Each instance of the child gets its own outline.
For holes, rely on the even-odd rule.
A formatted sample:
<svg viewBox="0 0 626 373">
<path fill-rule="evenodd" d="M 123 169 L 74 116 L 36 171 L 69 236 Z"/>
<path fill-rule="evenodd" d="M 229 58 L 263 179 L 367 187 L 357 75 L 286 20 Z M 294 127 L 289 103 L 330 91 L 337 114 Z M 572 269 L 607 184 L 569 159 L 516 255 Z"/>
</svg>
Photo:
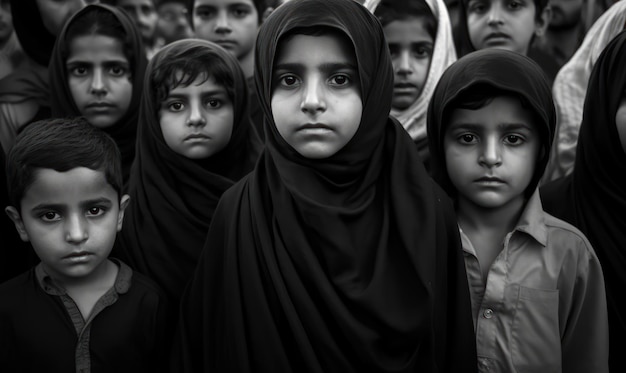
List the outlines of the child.
<svg viewBox="0 0 626 373">
<path fill-rule="evenodd" d="M 262 129 L 263 115 L 255 92 L 253 75 L 254 65 L 254 49 L 256 37 L 265 12 L 268 8 L 266 0 L 191 0 L 192 23 L 196 37 L 216 43 L 234 55 L 239 62 L 245 76 L 248 80 L 248 86 L 250 93 L 250 114 L 253 124 L 253 129 L 257 132 L 261 139 L 265 139 Z"/>
<path fill-rule="evenodd" d="M 129 15 L 137 27 L 140 32 L 145 50 L 146 57 L 149 59 L 160 49 L 161 45 L 156 33 L 158 20 L 159 19 L 154 2 L 156 0 L 103 0 L 103 3 L 118 7 Z"/>
<path fill-rule="evenodd" d="M 609 367 L 612 372 L 626 372 L 626 357 L 623 350 L 626 345 L 626 309 L 622 298 L 626 282 L 625 272 L 626 260 L 624 245 L 626 230 L 626 183 L 623 176 L 626 172 L 626 74 L 623 63 L 626 59 L 626 32 L 621 32 L 608 44 L 595 63 L 588 85 L 573 171 L 569 176 L 545 185 L 541 190 L 541 195 L 546 211 L 575 225 L 588 237 L 594 248 L 602 265 L 606 287 L 610 333 L 609 354 Z"/>
<path fill-rule="evenodd" d="M 173 304 L 177 305 L 184 287 L 193 273 L 218 201 L 223 192 L 252 169 L 260 151 L 250 140 L 250 122 L 247 112 L 247 90 L 245 78 L 235 58 L 216 44 L 196 39 L 172 43 L 158 52 L 149 64 L 144 85 L 138 134 L 137 156 L 130 182 L 131 201 L 120 237 L 121 255 L 137 270 L 151 277 L 164 290 Z"/>
<path fill-rule="evenodd" d="M 56 118 L 82 115 L 93 125 L 102 129 L 113 137 L 122 154 L 123 176 L 125 185 L 130 175 L 130 168 L 134 157 L 139 101 L 145 68 L 147 62 L 138 30 L 129 16 L 120 10 L 106 5 L 95 4 L 87 6 L 74 15 L 68 22 L 57 39 L 50 67 L 50 76 L 52 93 L 52 115 Z"/>
<path fill-rule="evenodd" d="M 374 13 L 381 21 L 391 54 L 394 71 L 394 87 L 391 114 L 400 121 L 415 143 L 420 155 L 428 169 L 429 158 L 426 134 L 426 111 L 434 88 L 443 71 L 456 59 L 456 54 L 450 24 L 445 5 L 442 0 L 415 0 L 406 2 L 383 0 L 376 8 Z"/>
<path fill-rule="evenodd" d="M 156 10 L 158 15 L 158 19 L 156 27 L 156 36 L 162 40 L 160 43 L 166 45 L 175 41 L 192 37 L 193 33 L 191 26 L 191 18 L 187 9 L 188 0 L 156 0 Z"/>
<path fill-rule="evenodd" d="M 261 26 L 256 46 L 255 67 L 256 85 L 265 117 L 266 148 L 253 172 L 224 193 L 216 210 L 195 275 L 182 298 L 174 371 L 270 372 L 443 371 L 474 371 L 476 366 L 467 283 L 463 267 L 458 232 L 449 200 L 428 176 L 407 133 L 396 120 L 389 116 L 393 83 L 392 65 L 380 23 L 367 9 L 353 0 L 292 0 L 279 6 Z"/>
<path fill-rule="evenodd" d="M 626 23 L 626 2 L 618 1 L 605 12 L 593 25 L 587 33 L 581 45 L 573 56 L 563 67 L 554 80 L 553 91 L 557 112 L 557 130 L 550 160 L 543 179 L 545 183 L 571 174 L 576 156 L 576 147 L 580 125 L 581 125 L 584 102 L 591 71 L 599 56 L 610 41 L 623 30 Z"/>
<path fill-rule="evenodd" d="M 539 66 L 527 57 L 510 51 L 492 49 L 475 52 L 457 61 L 443 74 L 433 95 L 428 111 L 428 131 L 435 178 L 455 201 L 470 290 L 477 343 L 479 371 L 517 372 L 607 372 L 608 333 L 604 284 L 601 267 L 591 246 L 583 234 L 572 226 L 544 212 L 536 189 L 547 162 L 555 124 L 555 112 L 549 86 Z"/>
<path fill-rule="evenodd" d="M 164 298 L 152 283 L 119 260 L 108 258 L 117 233 L 121 227 L 128 196 L 122 194 L 121 170 L 118 150 L 109 136 L 79 118 L 38 121 L 28 126 L 18 137 L 7 157 L 7 179 L 11 205 L 5 210 L 13 222 L 22 240 L 30 242 L 41 261 L 37 266 L 0 286 L 0 364 L 3 370 L 14 372 L 124 372 L 163 371 L 162 359 L 165 349 Z"/>
</svg>

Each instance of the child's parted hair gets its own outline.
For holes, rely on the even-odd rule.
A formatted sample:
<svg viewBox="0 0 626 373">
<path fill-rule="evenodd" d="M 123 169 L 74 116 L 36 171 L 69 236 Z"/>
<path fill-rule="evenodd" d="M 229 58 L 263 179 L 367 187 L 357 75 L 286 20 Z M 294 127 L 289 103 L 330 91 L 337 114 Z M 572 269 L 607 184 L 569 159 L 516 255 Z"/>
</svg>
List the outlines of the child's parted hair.
<svg viewBox="0 0 626 373">
<path fill-rule="evenodd" d="M 432 11 L 425 0 L 382 0 L 376 8 L 374 13 L 380 21 L 383 27 L 394 21 L 404 21 L 416 18 L 422 18 L 425 26 L 425 29 L 434 40 L 436 38 L 437 28 L 437 21 Z"/>
<path fill-rule="evenodd" d="M 98 35 L 104 35 L 119 40 L 122 44 L 124 55 L 128 60 L 130 67 L 130 71 L 134 71 L 137 56 L 134 55 L 131 38 L 127 34 L 123 26 L 113 13 L 101 7 L 91 7 L 83 12 L 81 16 L 74 19 L 67 26 L 65 37 L 65 43 L 69 46 L 74 39 L 81 36 Z M 64 60 L 68 59 L 70 53 L 69 48 L 64 51 Z"/>
<path fill-rule="evenodd" d="M 10 204 L 19 209 L 24 194 L 33 181 L 35 170 L 43 168 L 64 172 L 79 167 L 83 167 L 104 172 L 105 178 L 118 194 L 118 198 L 122 198 L 122 174 L 120 153 L 113 139 L 103 131 L 91 125 L 82 117 L 68 119 L 51 119 L 38 121 L 28 125 L 17 137 L 15 143 L 7 155 L 6 167 L 7 173 L 7 184 Z"/>
<path fill-rule="evenodd" d="M 152 93 L 154 102 L 159 106 L 169 95 L 170 91 L 180 86 L 185 87 L 191 85 L 199 76 L 202 80 L 201 83 L 203 83 L 211 78 L 225 89 L 230 99 L 234 101 L 234 78 L 232 74 L 232 70 L 222 56 L 217 53 L 212 49 L 202 46 L 193 46 L 174 54 L 172 53 L 157 66 L 153 68 L 149 75 L 150 83 L 154 89 Z"/>
</svg>

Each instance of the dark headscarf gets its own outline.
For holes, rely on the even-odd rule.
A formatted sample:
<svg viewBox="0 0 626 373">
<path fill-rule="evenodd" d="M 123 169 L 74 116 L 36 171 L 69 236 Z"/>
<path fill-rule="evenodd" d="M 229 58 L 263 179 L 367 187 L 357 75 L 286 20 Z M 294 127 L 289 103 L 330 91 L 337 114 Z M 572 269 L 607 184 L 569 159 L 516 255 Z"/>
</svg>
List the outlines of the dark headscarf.
<svg viewBox="0 0 626 373">
<path fill-rule="evenodd" d="M 19 41 L 22 48 L 27 55 L 41 66 L 48 66 L 55 42 L 55 36 L 45 27 L 37 4 L 37 0 L 10 0 L 14 28 Z"/>
<path fill-rule="evenodd" d="M 81 116 L 80 112 L 76 106 L 68 82 L 68 75 L 66 65 L 70 47 L 67 37 L 67 31 L 74 21 L 82 17 L 87 13 L 99 9 L 111 12 L 119 22 L 125 31 L 126 38 L 123 42 L 125 50 L 130 49 L 132 56 L 128 56 L 131 70 L 132 88 L 133 86 L 131 101 L 126 113 L 118 122 L 111 126 L 102 129 L 113 138 L 121 151 L 124 183 L 127 183 L 130 173 L 130 168 L 134 158 L 137 126 L 139 101 L 142 93 L 141 89 L 147 62 L 140 34 L 131 18 L 124 12 L 111 6 L 100 4 L 93 4 L 85 7 L 72 16 L 64 26 L 56 42 L 49 68 L 50 73 L 52 117 L 66 117 Z"/>
<path fill-rule="evenodd" d="M 613 372 L 626 372 L 626 357 L 623 350 L 626 345 L 626 309 L 623 298 L 626 287 L 626 180 L 626 157 L 616 127 L 616 114 L 626 86 L 626 70 L 623 65 L 626 60 L 626 32 L 621 32 L 605 48 L 595 64 L 590 77 L 583 112 L 583 117 L 579 132 L 573 173 L 566 177 L 547 184 L 540 189 L 544 208 L 548 212 L 578 227 L 589 239 L 602 265 L 605 279 L 610 332 L 609 368 Z"/>
<path fill-rule="evenodd" d="M 509 93 L 521 99 L 522 104 L 533 112 L 541 140 L 542 148 L 535 169 L 533 177 L 525 193 L 526 197 L 530 197 L 536 188 L 547 164 L 556 124 L 556 115 L 550 87 L 540 67 L 531 59 L 518 53 L 499 49 L 486 49 L 473 52 L 458 60 L 445 71 L 436 87 L 428 109 L 427 129 L 432 160 L 432 173 L 434 178 L 451 196 L 456 197 L 455 189 L 451 182 L 446 168 L 444 150 L 444 138 L 450 115 L 459 98 L 469 91 L 488 92 L 492 91 Z"/>
<path fill-rule="evenodd" d="M 198 269 L 182 300 L 178 351 L 182 356 L 178 370 L 234 372 L 404 372 L 473 371 L 476 367 L 475 346 L 468 292 L 457 227 L 450 200 L 428 177 L 410 137 L 397 121 L 389 118 L 393 78 L 391 62 L 380 22 L 363 6 L 348 0 L 293 0 L 278 7 L 261 26 L 257 40 L 255 60 L 256 88 L 265 117 L 266 148 L 254 171 L 223 195 L 213 220 Z M 363 111 L 360 126 L 351 141 L 328 159 L 307 159 L 300 155 L 277 133 L 270 104 L 273 66 L 279 41 L 303 28 L 327 27 L 347 36 L 354 47 L 359 74 Z"/>
<path fill-rule="evenodd" d="M 148 66 L 143 88 L 144 94 L 141 103 L 136 157 L 130 181 L 129 192 L 132 200 L 126 211 L 120 242 L 122 250 L 120 254 L 131 266 L 149 276 L 159 284 L 176 305 L 184 288 L 193 273 L 218 201 L 223 192 L 251 170 L 258 156 L 249 143 L 250 124 L 247 107 L 248 97 L 245 78 L 236 59 L 216 44 L 201 40 L 189 39 L 170 43 L 155 55 Z M 234 121 L 230 143 L 222 151 L 204 160 L 192 160 L 175 152 L 165 143 L 158 117 L 159 103 L 157 97 L 158 88 L 154 83 L 155 72 L 171 59 L 182 59 L 195 53 L 201 53 L 226 62 L 232 80 Z"/>
</svg>

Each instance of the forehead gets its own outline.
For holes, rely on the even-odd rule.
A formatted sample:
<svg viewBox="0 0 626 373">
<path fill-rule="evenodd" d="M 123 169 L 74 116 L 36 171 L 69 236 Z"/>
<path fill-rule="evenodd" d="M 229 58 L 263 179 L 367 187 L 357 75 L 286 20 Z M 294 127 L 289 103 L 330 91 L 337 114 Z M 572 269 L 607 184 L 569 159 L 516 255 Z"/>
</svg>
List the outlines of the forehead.
<svg viewBox="0 0 626 373">
<path fill-rule="evenodd" d="M 122 42 L 112 37 L 104 35 L 81 35 L 83 36 L 78 36 L 71 40 L 69 51 L 68 62 L 73 59 L 90 60 L 123 60 L 127 62 L 127 59 L 124 53 Z"/>
<path fill-rule="evenodd" d="M 113 187 L 107 182 L 104 171 L 100 170 L 94 170 L 84 167 L 78 167 L 62 172 L 46 168 L 35 169 L 33 176 L 33 180 L 26 190 L 22 200 L 22 205 L 54 204 L 75 205 L 87 200 L 91 200 L 104 197 L 113 200 L 117 199 L 117 193 Z"/>
<path fill-rule="evenodd" d="M 203 6 L 221 7 L 238 6 L 243 5 L 251 7 L 257 9 L 253 1 L 253 0 L 194 0 L 194 7 Z"/>
<path fill-rule="evenodd" d="M 388 42 L 393 42 L 397 43 L 402 42 L 421 42 L 428 41 L 432 43 L 433 39 L 426 27 L 428 20 L 427 16 L 416 16 L 401 20 L 396 20 L 389 23 L 383 28 L 385 36 Z"/>
<path fill-rule="evenodd" d="M 474 128 L 481 128 L 487 130 L 501 130 L 505 129 L 510 125 L 524 125 L 530 130 L 536 131 L 535 117 L 532 110 L 523 106 L 519 98 L 512 96 L 497 96 L 491 99 L 486 100 L 484 106 L 474 109 L 470 109 L 458 107 L 453 108 L 449 123 L 449 128 L 460 127 L 470 125 Z"/>
<path fill-rule="evenodd" d="M 188 84 L 175 84 L 178 82 L 185 82 L 188 80 L 188 76 L 181 70 L 177 70 L 174 75 L 175 80 L 174 81 L 175 85 L 169 92 L 170 95 L 181 94 L 189 95 L 208 91 L 215 92 L 226 92 L 225 87 L 221 84 L 217 83 L 213 75 L 206 72 L 202 72 L 197 75 L 193 81 Z"/>
<path fill-rule="evenodd" d="M 330 33 L 317 36 L 298 34 L 290 35 L 285 37 L 278 42 L 276 58 L 274 64 L 285 63 L 320 64 L 329 63 L 345 63 L 356 66 L 356 60 L 353 47 L 347 36 L 339 33 Z"/>
</svg>

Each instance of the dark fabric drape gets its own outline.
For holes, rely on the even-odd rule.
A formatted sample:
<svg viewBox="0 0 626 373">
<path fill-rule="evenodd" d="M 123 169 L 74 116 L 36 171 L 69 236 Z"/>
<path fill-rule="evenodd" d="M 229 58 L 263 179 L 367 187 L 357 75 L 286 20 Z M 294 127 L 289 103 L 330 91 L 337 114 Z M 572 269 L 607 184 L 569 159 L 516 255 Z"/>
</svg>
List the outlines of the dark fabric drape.
<svg viewBox="0 0 626 373">
<path fill-rule="evenodd" d="M 510 92 L 523 100 L 523 105 L 527 105 L 536 117 L 539 132 L 542 139 L 542 151 L 535 167 L 535 173 L 525 193 L 528 198 L 535 190 L 547 164 L 556 124 L 556 114 L 549 83 L 544 79 L 537 79 L 544 74 L 540 67 L 530 58 L 511 51 L 494 49 L 485 49 L 465 55 L 444 72 L 433 94 L 428 111 L 427 127 L 430 151 L 433 156 L 431 172 L 435 180 L 454 198 L 456 193 L 447 172 L 443 146 L 447 120 L 456 99 L 469 89 L 477 89 L 489 92 L 495 90 Z"/>
<path fill-rule="evenodd" d="M 626 157 L 616 127 L 616 114 L 626 87 L 626 70 L 623 65 L 626 60 L 626 33 L 622 32 L 609 43 L 595 64 L 590 77 L 578 139 L 573 173 L 566 177 L 547 184 L 540 189 L 544 208 L 548 212 L 578 227 L 589 239 L 603 267 L 607 298 L 610 334 L 609 368 L 613 372 L 626 371 L 626 357 L 623 352 L 626 345 L 626 308 L 622 299 L 626 285 L 626 180 Z"/>
<path fill-rule="evenodd" d="M 110 6 L 99 4 L 93 4 L 85 7 L 72 16 L 68 21 L 57 39 L 53 52 L 49 68 L 51 91 L 52 117 L 67 117 L 80 116 L 81 114 L 75 104 L 68 83 L 68 76 L 66 66 L 66 61 L 69 55 L 69 42 L 66 38 L 67 30 L 73 21 L 83 16 L 86 12 L 90 12 L 96 7 L 106 10 L 114 14 L 123 28 L 126 34 L 125 46 L 129 47 L 132 52 L 132 57 L 129 61 L 132 70 L 131 75 L 133 90 L 130 105 L 125 115 L 115 124 L 107 128 L 103 128 L 115 141 L 122 155 L 123 178 L 126 185 L 129 177 L 131 165 L 134 159 L 139 103 L 142 92 L 141 90 L 147 61 L 139 32 L 131 18 L 121 10 Z"/>
<path fill-rule="evenodd" d="M 37 0 L 10 0 L 11 10 L 14 28 L 19 41 L 22 48 L 27 55 L 41 66 L 48 66 L 51 56 L 55 41 L 55 36 L 44 26 L 39 9 L 37 5 Z"/>
<path fill-rule="evenodd" d="M 185 285 L 192 275 L 202 248 L 214 211 L 223 192 L 252 169 L 259 152 L 253 146 L 249 135 L 251 127 L 247 109 L 248 97 L 245 79 L 236 59 L 217 45 L 206 41 L 189 39 L 175 42 L 165 47 L 156 54 L 149 64 L 143 89 L 145 93 L 142 98 L 138 131 L 137 152 L 129 187 L 130 203 L 126 211 L 123 228 L 119 240 L 121 252 L 118 254 L 134 268 L 155 280 L 165 291 L 172 303 L 177 304 Z M 171 150 L 164 140 L 157 114 L 160 106 L 156 96 L 157 88 L 152 80 L 153 72 L 172 59 L 181 59 L 201 49 L 226 62 L 233 78 L 233 102 L 234 120 L 231 140 L 225 149 L 207 159 L 199 161 L 189 159 Z"/>
<path fill-rule="evenodd" d="M 182 299 L 179 332 L 173 363 L 176 371 L 263 372 L 401 372 L 476 371 L 475 347 L 468 292 L 457 227 L 451 202 L 428 176 L 408 134 L 396 120 L 389 117 L 393 79 L 391 62 L 380 24 L 368 10 L 355 2 L 342 0 L 293 0 L 278 7 L 261 27 L 257 40 L 255 62 L 256 88 L 265 117 L 266 148 L 252 173 L 226 192 L 218 205 L 195 276 Z M 325 159 L 305 159 L 282 139 L 274 124 L 270 107 L 273 64 L 278 42 L 296 28 L 326 26 L 346 35 L 354 45 L 363 103 L 362 121 L 353 139 L 334 155 Z"/>
</svg>

